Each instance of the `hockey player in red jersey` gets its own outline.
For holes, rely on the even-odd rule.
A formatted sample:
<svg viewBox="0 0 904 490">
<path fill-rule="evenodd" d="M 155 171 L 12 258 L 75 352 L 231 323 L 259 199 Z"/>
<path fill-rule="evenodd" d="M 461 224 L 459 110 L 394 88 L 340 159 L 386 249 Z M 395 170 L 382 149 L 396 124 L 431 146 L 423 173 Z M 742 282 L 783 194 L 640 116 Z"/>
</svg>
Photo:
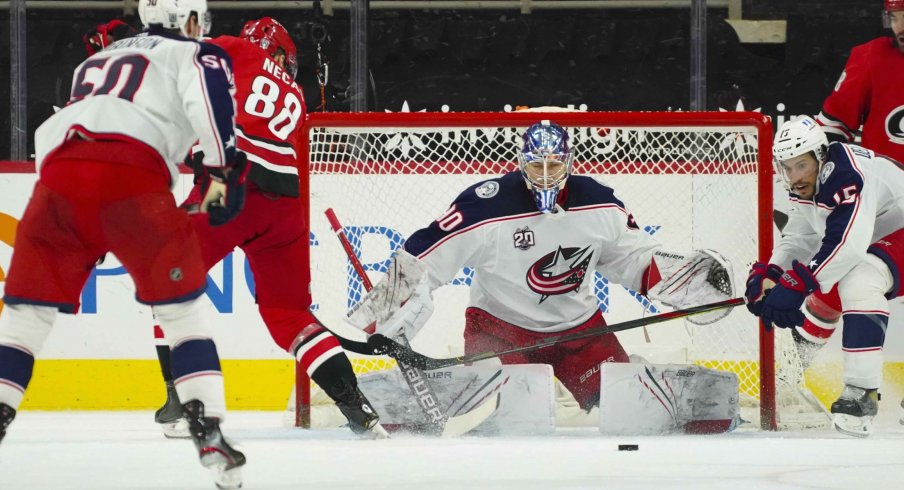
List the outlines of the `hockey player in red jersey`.
<svg viewBox="0 0 904 490">
<path fill-rule="evenodd" d="M 244 212 L 237 219 L 222 227 L 212 227 L 198 214 L 192 220 L 200 241 L 206 271 L 238 246 L 246 253 L 253 274 L 259 311 L 274 341 L 308 367 L 308 374 L 336 403 L 354 432 L 375 436 L 385 436 L 377 415 L 359 389 L 352 367 L 337 338 L 322 326 L 310 311 L 309 237 L 303 234 L 307 211 L 300 200 L 297 160 L 298 130 L 305 111 L 302 93 L 294 79 L 297 67 L 295 45 L 284 27 L 271 17 L 246 22 L 239 37 L 221 36 L 207 41 L 220 47 L 232 57 L 235 72 L 237 113 L 236 130 L 238 148 L 247 154 L 250 169 L 247 201 Z M 168 436 L 177 437 L 183 434 L 178 395 L 173 389 L 166 330 L 157 328 L 158 354 L 167 388 L 167 401 L 155 416 Z M 200 204 L 201 190 L 197 185 L 183 206 L 192 211 Z"/>
<path fill-rule="evenodd" d="M 881 37 L 853 48 L 847 63 L 832 93 L 826 98 L 822 110 L 817 119 L 830 141 L 852 142 L 857 131 L 862 129 L 862 146 L 899 161 L 904 161 L 904 93 L 901 89 L 904 84 L 904 0 L 884 0 L 884 20 L 893 33 L 893 37 Z"/>
<path fill-rule="evenodd" d="M 219 488 L 240 488 L 245 455 L 229 446 L 218 427 L 226 408 L 218 354 L 200 297 L 205 291 L 205 271 L 201 248 L 187 214 L 178 208 L 170 191 L 178 174 L 176 167 L 197 139 L 204 152 L 204 213 L 199 218 L 217 224 L 232 220 L 241 210 L 244 192 L 244 155 L 235 148 L 233 83 L 230 57 L 219 47 L 197 42 L 208 25 L 206 0 L 141 0 L 138 12 L 148 32 L 115 42 L 82 63 L 75 71 L 69 103 L 39 127 L 35 135 L 38 181 L 20 223 L 4 292 L 5 307 L 0 318 L 0 439 L 4 435 L 31 379 L 34 362 L 59 312 L 74 314 L 78 311 L 80 293 L 96 262 L 108 252 L 115 253 L 135 282 L 137 301 L 154 306 L 158 318 L 173 340 L 172 363 L 176 388 L 202 464 L 215 470 Z"/>
</svg>

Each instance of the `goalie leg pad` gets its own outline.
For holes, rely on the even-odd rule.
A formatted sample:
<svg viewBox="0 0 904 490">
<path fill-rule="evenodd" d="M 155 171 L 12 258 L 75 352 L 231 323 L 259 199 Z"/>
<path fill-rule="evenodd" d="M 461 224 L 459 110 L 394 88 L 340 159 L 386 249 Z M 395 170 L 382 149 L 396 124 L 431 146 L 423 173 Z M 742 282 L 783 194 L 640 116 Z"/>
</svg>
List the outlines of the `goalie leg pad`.
<svg viewBox="0 0 904 490">
<path fill-rule="evenodd" d="M 523 364 L 527 363 L 550 364 L 559 380 L 567 387 L 584 410 L 590 410 L 599 401 L 599 368 L 602 363 L 613 362 L 629 362 L 628 356 L 614 334 L 573 341 L 551 346 L 534 352 L 512 354 L 499 357 L 503 364 Z M 487 351 L 498 351 L 535 343 L 547 337 L 575 333 L 588 329 L 601 328 L 607 324 L 598 310 L 590 319 L 578 326 L 563 332 L 543 333 L 529 331 L 501 320 L 482 310 L 469 307 L 466 311 L 465 342 L 465 355 Z"/>
<path fill-rule="evenodd" d="M 555 402 L 553 373 L 550 365 L 530 364 L 518 365 L 490 366 L 486 365 L 456 366 L 423 373 L 429 380 L 440 405 L 448 416 L 456 417 L 474 410 L 497 394 L 502 395 L 496 412 L 468 434 L 495 435 L 542 435 L 555 433 Z M 388 428 L 416 430 L 426 422 L 424 411 L 420 408 L 402 374 L 398 369 L 366 373 L 359 378 L 359 386 L 380 415 L 380 422 Z"/>
<path fill-rule="evenodd" d="M 718 433 L 733 430 L 740 422 L 738 379 L 736 374 L 692 365 L 657 365 L 633 364 L 605 364 L 601 369 L 600 432 L 609 435 L 658 435 L 674 433 Z"/>
</svg>

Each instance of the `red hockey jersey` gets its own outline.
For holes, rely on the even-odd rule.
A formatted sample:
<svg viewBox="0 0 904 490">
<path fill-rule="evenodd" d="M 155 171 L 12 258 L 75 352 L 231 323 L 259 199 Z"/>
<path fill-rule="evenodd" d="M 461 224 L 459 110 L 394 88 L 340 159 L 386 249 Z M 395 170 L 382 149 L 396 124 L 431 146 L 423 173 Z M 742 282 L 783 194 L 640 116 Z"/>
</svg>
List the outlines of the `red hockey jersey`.
<svg viewBox="0 0 904 490">
<path fill-rule="evenodd" d="M 283 70 L 259 47 L 241 38 L 230 36 L 221 36 L 207 41 L 223 48 L 233 60 L 236 91 L 236 132 L 238 149 L 246 153 L 251 165 L 248 179 L 263 191 L 294 197 L 299 195 L 297 152 L 298 131 L 306 110 L 301 89 L 289 74 Z"/>
<path fill-rule="evenodd" d="M 826 99 L 817 120 L 823 127 L 830 139 L 848 142 L 853 140 L 853 133 L 862 126 L 862 146 L 900 161 L 904 161 L 904 77 L 904 54 L 895 45 L 894 39 L 890 37 L 881 37 L 853 48 L 846 66 L 834 90 Z"/>
</svg>

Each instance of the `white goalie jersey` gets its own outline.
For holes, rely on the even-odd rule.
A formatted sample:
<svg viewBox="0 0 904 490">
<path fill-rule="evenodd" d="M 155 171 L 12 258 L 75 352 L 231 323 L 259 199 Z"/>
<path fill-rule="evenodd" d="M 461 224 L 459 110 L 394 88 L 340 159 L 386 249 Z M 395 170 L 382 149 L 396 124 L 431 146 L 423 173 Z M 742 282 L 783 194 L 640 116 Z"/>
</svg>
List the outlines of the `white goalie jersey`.
<svg viewBox="0 0 904 490">
<path fill-rule="evenodd" d="M 184 160 L 194 142 L 199 141 L 205 156 L 204 164 L 215 167 L 224 166 L 235 158 L 235 110 L 233 77 L 230 58 L 220 47 L 169 34 L 161 30 L 117 41 L 85 61 L 75 70 L 70 100 L 66 106 L 43 123 L 37 130 L 35 136 L 37 169 L 58 146 L 77 135 L 87 139 L 107 139 L 138 142 L 157 151 L 166 163 L 174 184 L 178 174 L 176 165 Z"/>
<path fill-rule="evenodd" d="M 470 306 L 482 309 L 507 322 L 536 332 L 556 332 L 566 330 L 584 322 L 599 308 L 593 290 L 594 272 L 628 288 L 639 290 L 654 253 L 661 245 L 640 228 L 611 189 L 586 176 L 571 176 L 568 181 L 564 203 L 555 214 L 539 213 L 519 171 L 498 178 L 485 181 L 465 189 L 443 215 L 429 226 L 414 233 L 405 243 L 405 250 L 418 258 L 425 267 L 428 287 L 432 290 L 451 280 L 465 266 L 475 270 L 470 290 Z"/>
</svg>

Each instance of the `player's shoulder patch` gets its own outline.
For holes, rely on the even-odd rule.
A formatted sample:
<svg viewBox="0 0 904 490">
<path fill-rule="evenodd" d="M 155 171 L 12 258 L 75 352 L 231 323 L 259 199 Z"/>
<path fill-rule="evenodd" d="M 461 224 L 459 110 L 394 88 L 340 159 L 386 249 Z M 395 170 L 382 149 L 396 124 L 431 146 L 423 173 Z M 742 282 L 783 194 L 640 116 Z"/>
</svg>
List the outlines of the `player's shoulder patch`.
<svg viewBox="0 0 904 490">
<path fill-rule="evenodd" d="M 835 169 L 835 164 L 830 160 L 825 162 L 820 172 L 819 178 L 821 183 L 825 184 Z"/>
<path fill-rule="evenodd" d="M 498 182 L 494 180 L 490 180 L 485 182 L 484 182 L 474 189 L 475 194 L 480 198 L 484 199 L 488 199 L 498 195 L 500 186 Z"/>
</svg>

